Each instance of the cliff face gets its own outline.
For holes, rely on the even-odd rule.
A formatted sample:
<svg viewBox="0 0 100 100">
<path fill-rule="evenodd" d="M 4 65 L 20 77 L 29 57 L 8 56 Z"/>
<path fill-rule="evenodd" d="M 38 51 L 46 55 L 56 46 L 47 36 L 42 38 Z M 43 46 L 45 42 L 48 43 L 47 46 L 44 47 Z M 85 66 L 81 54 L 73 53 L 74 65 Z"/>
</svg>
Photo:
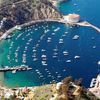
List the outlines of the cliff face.
<svg viewBox="0 0 100 100">
<path fill-rule="evenodd" d="M 33 20 L 46 19 L 48 18 L 53 19 L 58 19 L 62 17 L 62 16 L 52 4 L 46 0 L 9 0 L 11 1 L 7 0 L 3 0 L 5 1 L 1 1 L 4 2 L 6 1 L 6 3 L 1 3 L 0 12 L 0 18 L 2 21 L 2 18 L 6 17 L 9 22 L 9 24 L 7 23 L 6 22 L 4 26 L 7 26 L 8 30 L 10 28 L 6 25 L 12 26 L 11 27 L 17 24 L 22 24 L 29 21 Z M 13 25 L 10 24 L 12 23 Z"/>
</svg>

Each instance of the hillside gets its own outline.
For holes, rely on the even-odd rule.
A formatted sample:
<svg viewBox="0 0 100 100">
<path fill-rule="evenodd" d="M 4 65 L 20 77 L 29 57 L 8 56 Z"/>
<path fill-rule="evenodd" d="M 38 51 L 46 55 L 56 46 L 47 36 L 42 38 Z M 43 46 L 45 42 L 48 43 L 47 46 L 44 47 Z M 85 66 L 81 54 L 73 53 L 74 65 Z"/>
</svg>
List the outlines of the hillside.
<svg viewBox="0 0 100 100">
<path fill-rule="evenodd" d="M 0 14 L 0 20 L 3 20 L 4 22 L 2 26 L 3 31 L 4 30 L 7 30 L 18 24 L 22 24 L 33 20 L 48 19 L 48 18 L 53 19 L 58 19 L 62 17 L 62 16 L 57 10 L 49 1 L 45 0 L 9 0 L 11 1 L 7 0 L 3 0 L 5 1 L 1 1 Z"/>
</svg>

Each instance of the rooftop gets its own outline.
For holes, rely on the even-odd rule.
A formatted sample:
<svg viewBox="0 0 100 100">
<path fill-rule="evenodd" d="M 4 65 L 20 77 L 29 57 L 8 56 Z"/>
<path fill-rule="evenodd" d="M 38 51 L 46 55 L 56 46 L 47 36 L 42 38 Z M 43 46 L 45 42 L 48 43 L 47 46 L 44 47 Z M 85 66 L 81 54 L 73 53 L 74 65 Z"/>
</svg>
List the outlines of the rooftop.
<svg viewBox="0 0 100 100">
<path fill-rule="evenodd" d="M 73 18 L 79 18 L 81 16 L 77 14 L 69 14 L 66 16 Z"/>
</svg>

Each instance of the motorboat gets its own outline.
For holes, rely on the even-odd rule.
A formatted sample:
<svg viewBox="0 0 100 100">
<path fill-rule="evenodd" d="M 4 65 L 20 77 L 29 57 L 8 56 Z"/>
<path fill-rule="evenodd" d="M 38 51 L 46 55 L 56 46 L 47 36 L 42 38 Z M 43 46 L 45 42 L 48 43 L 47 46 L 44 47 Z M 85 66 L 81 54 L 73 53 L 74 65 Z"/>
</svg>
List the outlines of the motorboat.
<svg viewBox="0 0 100 100">
<path fill-rule="evenodd" d="M 63 39 L 59 39 L 59 43 L 63 43 Z"/>
<path fill-rule="evenodd" d="M 80 58 L 80 56 L 76 56 L 73 58 L 78 59 Z"/>
<path fill-rule="evenodd" d="M 79 37 L 80 36 L 76 35 L 71 39 L 76 40 L 80 39 L 79 38 Z"/>
<path fill-rule="evenodd" d="M 64 56 L 65 55 L 68 55 L 68 52 L 67 51 L 63 51 Z"/>
</svg>

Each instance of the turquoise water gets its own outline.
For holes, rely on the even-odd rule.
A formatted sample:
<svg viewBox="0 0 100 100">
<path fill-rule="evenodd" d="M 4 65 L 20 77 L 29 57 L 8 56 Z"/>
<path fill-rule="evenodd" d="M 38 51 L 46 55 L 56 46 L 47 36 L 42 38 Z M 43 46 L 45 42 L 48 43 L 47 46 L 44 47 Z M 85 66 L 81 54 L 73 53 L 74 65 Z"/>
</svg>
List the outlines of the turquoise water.
<svg viewBox="0 0 100 100">
<path fill-rule="evenodd" d="M 92 77 L 95 77 L 99 71 L 99 67 L 97 63 L 100 59 L 100 44 L 99 46 L 100 40 L 100 34 L 94 30 L 90 28 L 86 27 L 70 27 L 63 24 L 57 23 L 46 22 L 44 23 L 38 23 L 28 27 L 21 29 L 23 30 L 15 31 L 13 34 L 13 38 L 6 40 L 2 41 L 0 44 L 0 64 L 6 65 L 13 66 L 24 64 L 33 67 L 32 71 L 18 72 L 16 74 L 12 74 L 11 72 L 4 73 L 4 77 L 3 82 L 6 85 L 10 87 L 19 86 L 34 86 L 49 83 L 53 81 L 59 81 L 65 77 L 70 75 L 74 77 L 75 78 L 83 78 L 83 84 L 88 87 Z M 88 21 L 95 25 L 100 26 L 98 21 L 100 16 L 99 11 L 99 7 L 100 1 L 94 2 L 96 1 L 87 0 L 87 2 L 84 2 L 84 0 L 70 0 L 69 2 L 63 3 L 62 4 L 58 6 L 58 8 L 61 12 L 65 14 L 72 13 L 79 13 L 82 18 L 83 19 Z M 80 36 L 78 40 L 73 40 L 72 38 L 76 35 Z M 63 51 L 67 51 L 68 55 L 64 55 Z M 80 58 L 75 60 L 75 56 L 80 56 Z M 60 41 L 64 41 L 62 43 L 58 42 Z M 23 56 L 25 60 L 24 62 L 23 60 Z M 92 4 L 94 4 L 93 8 Z"/>
</svg>

